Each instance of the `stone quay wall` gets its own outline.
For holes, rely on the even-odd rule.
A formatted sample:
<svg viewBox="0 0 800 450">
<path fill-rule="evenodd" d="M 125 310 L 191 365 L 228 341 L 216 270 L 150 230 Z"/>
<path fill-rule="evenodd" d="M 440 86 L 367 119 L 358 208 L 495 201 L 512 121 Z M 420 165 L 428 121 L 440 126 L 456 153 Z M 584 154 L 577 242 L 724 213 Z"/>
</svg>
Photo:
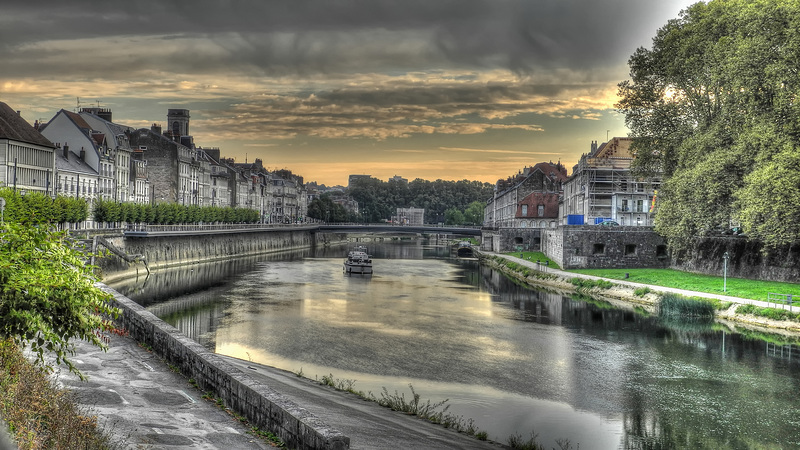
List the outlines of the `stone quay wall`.
<svg viewBox="0 0 800 450">
<path fill-rule="evenodd" d="M 541 240 L 541 251 L 565 270 L 584 268 L 669 268 L 670 261 L 665 241 L 649 227 L 627 226 L 608 227 L 593 225 L 575 225 L 543 230 Z"/>
<path fill-rule="evenodd" d="M 172 266 L 189 264 L 203 261 L 261 254 L 277 251 L 308 248 L 315 244 L 315 236 L 307 229 L 290 230 L 284 229 L 266 229 L 262 230 L 247 230 L 232 232 L 219 232 L 211 234 L 179 235 L 151 235 L 144 237 L 125 236 L 124 243 L 126 253 L 142 255 L 151 269 Z"/>
<path fill-rule="evenodd" d="M 132 338 L 151 347 L 153 351 L 168 363 L 179 368 L 182 374 L 195 380 L 201 390 L 212 392 L 230 408 L 245 417 L 258 428 L 271 431 L 283 441 L 288 448 L 345 450 L 350 447 L 350 438 L 342 433 L 327 426 L 318 418 L 279 393 L 249 377 L 154 315 L 141 306 L 110 288 L 101 284 L 101 288 L 113 295 L 117 306 L 123 311 L 118 321 L 120 326 L 128 332 Z"/>
<path fill-rule="evenodd" d="M 793 282 L 800 280 L 800 244 L 788 245 L 774 249 L 766 249 L 759 241 L 750 241 L 744 236 L 734 236 L 703 237 L 686 253 L 673 256 L 673 268 L 685 271 L 721 276 L 727 269 L 727 276 L 731 277 L 762 280 Z M 726 252 L 728 256 L 727 267 L 725 261 Z"/>
<path fill-rule="evenodd" d="M 126 261 L 113 253 L 94 262 L 101 268 L 104 280 L 108 280 L 135 276 L 148 270 L 247 256 L 252 256 L 282 251 L 303 249 L 347 242 L 347 235 L 343 233 L 327 232 L 319 232 L 311 227 L 298 227 L 296 228 L 271 228 L 232 230 L 220 230 L 202 233 L 154 233 L 138 236 L 102 236 L 103 240 L 113 246 L 117 251 L 136 258 L 136 262 Z"/>
</svg>

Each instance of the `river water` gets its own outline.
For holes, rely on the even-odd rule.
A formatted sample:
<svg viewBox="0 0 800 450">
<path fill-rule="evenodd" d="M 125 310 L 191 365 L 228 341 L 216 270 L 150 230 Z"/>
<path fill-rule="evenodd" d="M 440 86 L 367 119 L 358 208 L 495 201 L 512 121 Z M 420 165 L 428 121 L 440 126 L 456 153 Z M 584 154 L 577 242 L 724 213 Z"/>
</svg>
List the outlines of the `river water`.
<svg viewBox="0 0 800 450">
<path fill-rule="evenodd" d="M 145 279 L 131 280 L 112 285 L 212 351 L 296 372 L 313 379 L 325 376 L 352 381 L 355 389 L 380 397 L 384 390 L 411 398 L 411 389 L 430 402 L 447 401 L 448 413 L 471 420 L 492 439 L 504 443 L 512 434 L 527 440 L 534 432 L 545 448 L 558 448 L 556 440 L 569 440 L 573 449 L 660 448 L 800 448 L 800 351 L 798 347 L 723 330 L 719 325 L 665 323 L 656 317 L 589 299 L 579 299 L 524 287 L 474 261 L 450 257 L 448 248 L 413 240 L 371 245 L 375 273 L 371 276 L 344 276 L 341 264 L 348 247 L 302 251 L 158 272 Z"/>
</svg>

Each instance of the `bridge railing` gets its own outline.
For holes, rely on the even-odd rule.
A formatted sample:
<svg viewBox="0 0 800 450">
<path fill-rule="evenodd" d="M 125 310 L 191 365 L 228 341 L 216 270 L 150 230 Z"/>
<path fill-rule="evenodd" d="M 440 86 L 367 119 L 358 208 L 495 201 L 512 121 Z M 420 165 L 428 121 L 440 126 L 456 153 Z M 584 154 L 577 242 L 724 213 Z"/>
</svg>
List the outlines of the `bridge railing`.
<svg viewBox="0 0 800 450">
<path fill-rule="evenodd" d="M 194 224 L 164 225 L 142 224 L 128 224 L 126 231 L 149 232 L 180 231 L 203 231 L 226 230 L 240 230 L 286 228 L 305 226 L 309 226 L 309 224 L 267 224 L 259 223 L 255 224 L 243 223 L 229 223 L 227 224 Z"/>
</svg>

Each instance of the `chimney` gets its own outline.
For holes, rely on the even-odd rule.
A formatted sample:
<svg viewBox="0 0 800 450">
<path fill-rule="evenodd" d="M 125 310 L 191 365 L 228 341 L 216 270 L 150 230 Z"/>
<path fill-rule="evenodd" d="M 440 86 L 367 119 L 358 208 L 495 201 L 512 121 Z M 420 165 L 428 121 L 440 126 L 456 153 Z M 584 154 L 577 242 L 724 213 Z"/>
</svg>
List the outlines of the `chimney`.
<svg viewBox="0 0 800 450">
<path fill-rule="evenodd" d="M 63 155 L 65 159 L 69 159 L 69 146 L 65 143 L 64 147 L 63 148 Z"/>
<path fill-rule="evenodd" d="M 162 133 L 162 127 L 159 125 L 154 123 L 151 127 L 151 131 L 156 134 L 161 135 Z"/>
<path fill-rule="evenodd" d="M 84 148 L 82 146 L 80 153 L 80 159 L 83 161 L 85 161 L 86 152 Z"/>
</svg>

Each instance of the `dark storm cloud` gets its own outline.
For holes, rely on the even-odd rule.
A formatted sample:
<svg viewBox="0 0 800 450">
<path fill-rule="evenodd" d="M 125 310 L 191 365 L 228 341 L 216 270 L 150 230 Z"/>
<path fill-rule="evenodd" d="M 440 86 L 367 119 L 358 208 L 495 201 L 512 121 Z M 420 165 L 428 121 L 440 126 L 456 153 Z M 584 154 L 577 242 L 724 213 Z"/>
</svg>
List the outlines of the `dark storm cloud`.
<svg viewBox="0 0 800 450">
<path fill-rule="evenodd" d="M 170 72 L 212 72 L 237 69 L 259 75 L 331 73 L 354 73 L 443 69 L 509 69 L 520 74 L 558 67 L 580 70 L 599 65 L 619 65 L 627 58 L 619 52 L 648 42 L 633 42 L 636 36 L 648 36 L 661 24 L 647 19 L 666 3 L 661 0 L 367 0 L 335 1 L 319 0 L 259 1 L 146 1 L 108 0 L 58 1 L 46 0 L 2 7 L 0 18 L 0 60 L 9 62 L 0 69 L 0 75 L 33 76 L 47 70 L 48 61 L 60 61 L 59 71 L 65 75 L 86 73 L 88 64 L 101 65 L 109 78 L 155 68 Z M 52 45 L 56 41 L 66 42 L 77 40 L 93 40 L 106 51 L 101 55 L 75 51 L 66 62 L 51 52 L 71 53 L 69 45 Z"/>
</svg>

